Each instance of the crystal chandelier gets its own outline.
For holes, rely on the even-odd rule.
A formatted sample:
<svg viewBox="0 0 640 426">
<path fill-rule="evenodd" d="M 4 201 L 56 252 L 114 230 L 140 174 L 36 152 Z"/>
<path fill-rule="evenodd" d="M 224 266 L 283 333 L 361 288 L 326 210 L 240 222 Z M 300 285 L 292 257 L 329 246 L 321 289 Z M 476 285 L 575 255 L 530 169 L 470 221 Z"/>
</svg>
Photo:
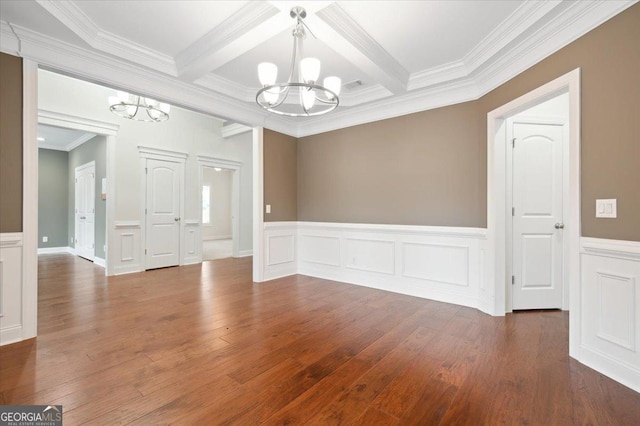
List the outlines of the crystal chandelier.
<svg viewBox="0 0 640 426">
<path fill-rule="evenodd" d="M 325 78 L 322 85 L 318 84 L 318 80 L 320 73 L 320 60 L 310 57 L 302 59 L 303 51 L 303 41 L 306 36 L 305 28 L 309 29 L 303 21 L 306 16 L 306 11 L 301 7 L 293 7 L 289 15 L 297 21 L 292 33 L 294 40 L 290 70 L 287 82 L 283 83 L 276 83 L 278 70 L 276 64 L 264 62 L 258 65 L 258 75 L 262 88 L 256 93 L 256 102 L 263 108 L 276 114 L 295 117 L 315 116 L 327 113 L 335 109 L 339 103 L 339 94 L 341 86 L 341 79 L 335 76 L 330 76 Z"/>
<path fill-rule="evenodd" d="M 162 103 L 152 99 L 137 95 L 130 94 L 123 91 L 117 91 L 117 95 L 108 97 L 110 109 L 113 113 L 121 117 L 137 121 L 154 122 L 161 122 L 169 119 L 170 104 Z"/>
</svg>

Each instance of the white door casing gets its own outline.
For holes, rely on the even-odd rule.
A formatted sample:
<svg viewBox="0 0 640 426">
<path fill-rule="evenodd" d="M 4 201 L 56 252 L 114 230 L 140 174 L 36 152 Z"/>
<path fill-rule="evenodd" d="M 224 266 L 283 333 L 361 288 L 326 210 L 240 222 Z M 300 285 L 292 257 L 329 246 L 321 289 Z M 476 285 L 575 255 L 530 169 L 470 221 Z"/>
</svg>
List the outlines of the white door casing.
<svg viewBox="0 0 640 426">
<path fill-rule="evenodd" d="M 152 159 L 146 159 L 146 258 L 145 269 L 150 269 L 180 265 L 181 194 L 181 167 L 179 163 Z"/>
<path fill-rule="evenodd" d="M 537 123 L 511 122 L 513 138 L 512 159 L 513 169 L 512 188 L 513 192 L 512 267 L 513 274 L 512 309 L 535 309 L 562 308 L 563 278 L 563 125 Z"/>
<path fill-rule="evenodd" d="M 87 259 L 93 261 L 95 256 L 95 162 L 91 162 L 75 168 L 75 251 L 77 255 Z"/>
</svg>

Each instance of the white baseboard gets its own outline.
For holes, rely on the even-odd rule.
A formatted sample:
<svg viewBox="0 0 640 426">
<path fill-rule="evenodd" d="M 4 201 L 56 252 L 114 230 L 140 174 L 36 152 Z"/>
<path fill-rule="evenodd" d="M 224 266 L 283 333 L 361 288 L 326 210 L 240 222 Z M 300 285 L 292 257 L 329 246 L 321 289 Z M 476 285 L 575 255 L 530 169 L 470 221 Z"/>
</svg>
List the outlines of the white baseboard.
<svg viewBox="0 0 640 426">
<path fill-rule="evenodd" d="M 96 256 L 95 258 L 94 256 L 94 263 L 95 265 L 103 267 L 103 268 L 106 267 L 106 260 L 102 258 L 100 258 Z"/>
<path fill-rule="evenodd" d="M 225 235 L 221 236 L 203 236 L 203 241 L 210 241 L 221 240 L 232 239 L 232 236 L 230 235 Z"/>
<path fill-rule="evenodd" d="M 253 250 L 251 249 L 249 250 L 240 250 L 237 257 L 248 257 L 253 255 Z"/>
<path fill-rule="evenodd" d="M 43 254 L 49 254 L 66 253 L 70 254 L 75 255 L 75 249 L 71 247 L 47 247 L 45 248 L 38 248 L 37 253 L 38 255 Z"/>
</svg>

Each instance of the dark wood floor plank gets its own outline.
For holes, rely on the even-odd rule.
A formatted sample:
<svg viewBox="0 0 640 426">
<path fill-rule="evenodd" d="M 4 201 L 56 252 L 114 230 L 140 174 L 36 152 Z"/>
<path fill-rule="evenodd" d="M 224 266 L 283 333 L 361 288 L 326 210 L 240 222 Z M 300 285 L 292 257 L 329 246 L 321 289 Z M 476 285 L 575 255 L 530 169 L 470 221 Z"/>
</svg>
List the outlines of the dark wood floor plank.
<svg viewBox="0 0 640 426">
<path fill-rule="evenodd" d="M 559 424 L 640 425 L 640 395 L 568 357 L 568 313 L 556 311 L 526 312 L 493 318 L 474 309 L 315 278 L 296 275 L 259 284 L 251 282 L 251 258 L 225 259 L 193 265 L 106 278 L 103 269 L 75 256 L 55 254 L 39 257 L 39 334 L 36 339 L 0 347 L 0 404 L 63 404 L 66 425 L 97 424 L 404 424 L 429 425 Z"/>
</svg>

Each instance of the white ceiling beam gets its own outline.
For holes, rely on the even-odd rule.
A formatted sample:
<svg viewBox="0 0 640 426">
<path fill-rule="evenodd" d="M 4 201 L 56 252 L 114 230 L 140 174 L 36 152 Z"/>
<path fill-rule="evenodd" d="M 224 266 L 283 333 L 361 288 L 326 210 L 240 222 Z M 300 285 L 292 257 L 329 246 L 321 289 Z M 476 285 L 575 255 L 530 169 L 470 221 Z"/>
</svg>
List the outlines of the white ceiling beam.
<svg viewBox="0 0 640 426">
<path fill-rule="evenodd" d="M 266 2 L 249 2 L 215 28 L 178 54 L 175 58 L 178 71 L 178 76 L 182 81 L 192 82 L 238 57 L 291 26 L 291 18 L 287 15 L 280 13 L 279 9 Z"/>
<path fill-rule="evenodd" d="M 401 94 L 406 92 L 409 78 L 409 72 L 360 26 L 335 2 L 306 18 L 309 26 L 317 37 L 367 75 L 374 81 L 379 83 L 394 94 Z"/>
<path fill-rule="evenodd" d="M 175 63 L 172 57 L 123 38 L 115 34 L 103 30 L 96 24 L 80 9 L 74 1 L 36 0 L 38 4 L 89 45 L 96 49 L 153 69 L 175 77 L 176 71 Z"/>
</svg>

